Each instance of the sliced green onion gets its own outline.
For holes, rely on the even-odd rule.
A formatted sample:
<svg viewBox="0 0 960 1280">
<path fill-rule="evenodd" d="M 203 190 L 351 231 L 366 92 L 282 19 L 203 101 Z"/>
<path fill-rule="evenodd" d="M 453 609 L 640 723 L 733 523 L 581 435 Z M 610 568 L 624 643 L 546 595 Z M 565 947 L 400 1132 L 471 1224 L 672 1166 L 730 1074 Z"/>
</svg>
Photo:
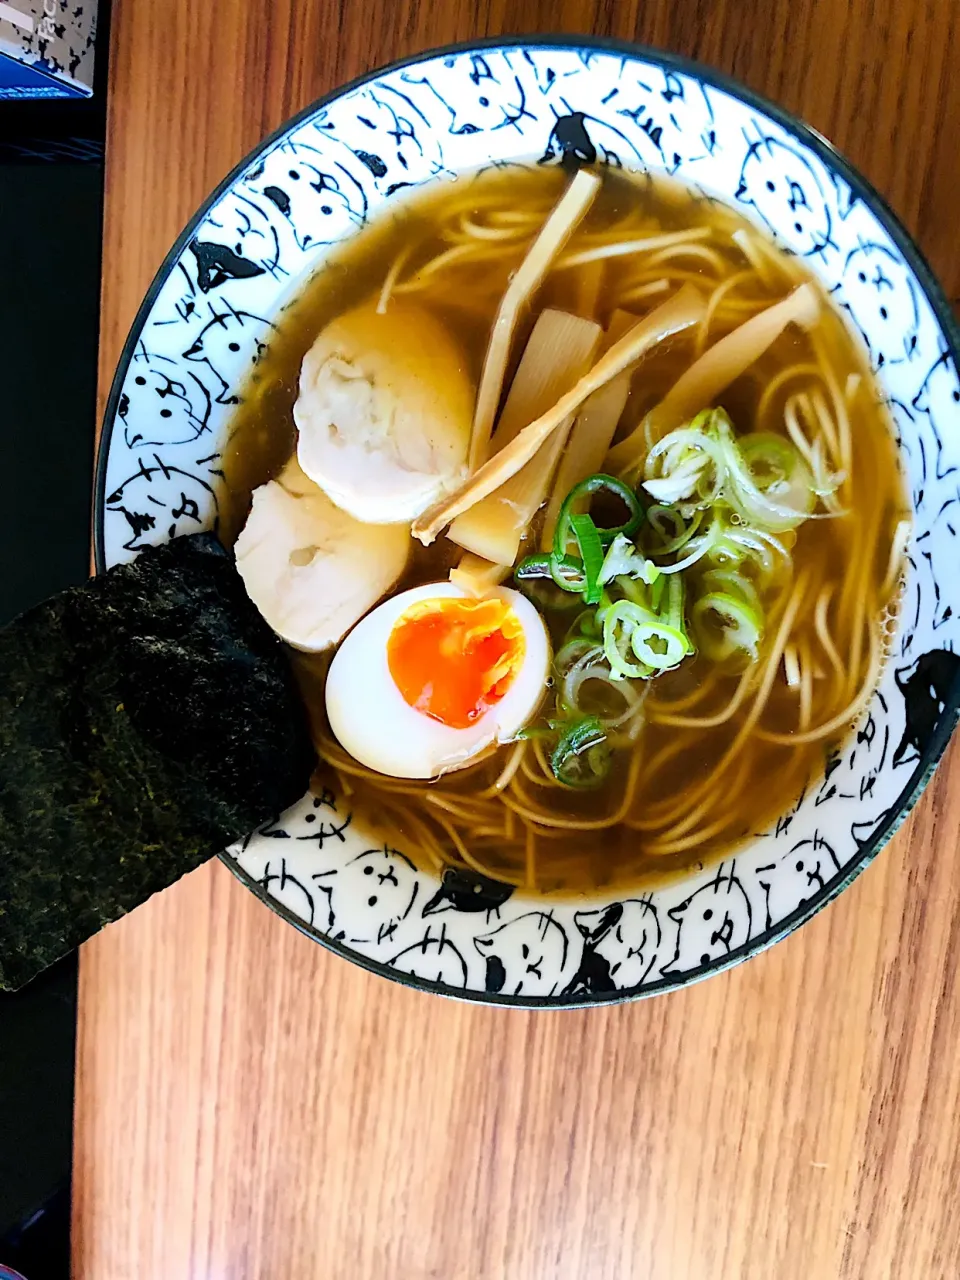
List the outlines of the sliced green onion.
<svg viewBox="0 0 960 1280">
<path fill-rule="evenodd" d="M 688 642 L 686 636 L 679 630 L 660 621 L 651 623 L 640 623 L 633 628 L 630 638 L 633 651 L 639 660 L 652 670 L 661 671 L 677 666 L 688 653 Z"/>
<path fill-rule="evenodd" d="M 788 438 L 770 432 L 752 432 L 738 438 L 737 442 L 741 455 L 758 487 L 762 492 L 768 492 L 771 487 L 789 479 L 795 468 L 800 453 Z"/>
<path fill-rule="evenodd" d="M 546 554 L 534 554 L 526 557 L 515 566 L 513 576 L 518 581 L 525 581 L 551 577 L 549 562 L 550 557 Z"/>
<path fill-rule="evenodd" d="M 654 503 L 647 508 L 646 517 L 646 523 L 653 528 L 658 537 L 665 543 L 682 535 L 686 529 L 686 524 L 676 507 L 669 505 Z M 662 527 L 665 521 L 672 526 L 672 530 L 668 532 Z"/>
<path fill-rule="evenodd" d="M 579 596 L 583 595 L 587 586 L 583 563 L 574 557 L 569 555 L 558 556 L 554 551 L 547 558 L 551 577 L 556 585 L 564 592 Z"/>
<path fill-rule="evenodd" d="M 586 639 L 596 644 L 601 640 L 601 630 L 597 618 L 597 611 L 591 608 L 582 610 L 571 624 L 564 638 L 563 647 L 574 641 Z"/>
<path fill-rule="evenodd" d="M 659 565 L 662 574 L 667 575 L 676 574 L 688 568 L 713 550 L 724 535 L 725 527 L 721 520 L 714 520 L 705 533 L 699 535 L 688 544 L 688 554 L 672 565 Z"/>
<path fill-rule="evenodd" d="M 562 734 L 551 755 L 551 768 L 558 781 L 571 788 L 586 789 L 597 787 L 604 781 L 610 770 L 610 753 L 606 734 L 598 718 L 591 716 L 575 721 Z"/>
<path fill-rule="evenodd" d="M 581 681 L 581 673 L 587 670 L 594 669 L 602 662 L 604 657 L 602 647 L 594 645 L 590 645 L 579 653 L 575 661 L 563 672 L 559 693 L 559 701 L 569 714 L 578 715 L 588 714 L 579 706 L 577 695 Z M 556 670 L 561 671 L 560 662 L 555 660 Z"/>
<path fill-rule="evenodd" d="M 564 676 L 560 692 L 561 704 L 573 715 L 594 715 L 606 730 L 618 729 L 636 718 L 646 697 L 647 686 L 628 680 L 615 681 L 611 670 L 605 661 L 602 649 L 598 647 L 582 655 Z M 615 697 L 620 703 L 620 711 L 596 708 L 597 696 L 592 699 L 595 705 L 588 707 L 582 704 L 581 691 L 585 685 L 592 682 L 601 686 L 606 697 Z"/>
<path fill-rule="evenodd" d="M 613 580 L 626 599 L 645 608 L 649 608 L 656 612 L 656 605 L 654 601 L 652 588 L 646 587 L 640 580 L 625 576 L 621 576 Z M 612 599 L 608 605 L 613 603 Z"/>
<path fill-rule="evenodd" d="M 684 618 L 684 607 L 685 587 L 683 579 L 676 575 L 667 579 L 667 598 L 664 619 L 668 626 L 680 633 L 683 638 L 687 655 L 694 652 L 694 647 L 687 633 Z"/>
<path fill-rule="evenodd" d="M 647 679 L 654 669 L 648 664 L 634 661 L 627 655 L 633 652 L 631 641 L 633 631 L 639 625 L 656 623 L 657 619 L 655 614 L 630 601 L 622 600 L 613 605 L 606 613 L 603 622 L 603 650 L 615 678 Z"/>
<path fill-rule="evenodd" d="M 554 656 L 554 670 L 557 676 L 562 679 L 572 668 L 589 655 L 594 658 L 602 655 L 602 648 L 585 637 L 578 637 L 565 642 Z"/>
<path fill-rule="evenodd" d="M 724 487 L 724 496 L 737 513 L 755 525 L 776 532 L 794 528 L 809 516 L 816 501 L 811 474 L 793 444 L 785 438 L 762 432 L 736 439 L 726 414 L 717 421 L 730 483 Z"/>
<path fill-rule="evenodd" d="M 695 511 L 689 523 L 685 522 L 680 512 L 674 507 L 653 503 L 648 509 L 646 515 L 647 522 L 661 539 L 661 544 L 651 550 L 651 554 L 661 555 L 672 554 L 680 550 L 697 531 L 704 517 L 704 512 L 700 510 Z M 663 528 L 663 520 L 669 520 L 673 525 L 673 536 L 667 536 Z"/>
<path fill-rule="evenodd" d="M 598 472 L 582 481 L 571 490 L 561 506 L 554 537 L 554 552 L 558 557 L 566 554 L 571 537 L 571 519 L 577 503 L 584 499 L 590 499 L 598 493 L 605 491 L 621 501 L 629 513 L 628 518 L 623 524 L 610 527 L 596 527 L 602 545 L 606 546 L 620 533 L 629 536 L 639 528 L 643 518 L 643 511 L 637 496 L 629 486 L 619 479 Z"/>
<path fill-rule="evenodd" d="M 717 568 L 704 572 L 700 581 L 706 592 L 719 592 L 733 595 L 740 599 L 760 617 L 762 611 L 759 596 L 753 582 L 744 575 L 734 570 Z"/>
<path fill-rule="evenodd" d="M 604 553 L 597 527 L 589 515 L 574 513 L 570 515 L 570 526 L 580 551 L 585 581 L 583 596 L 586 604 L 596 604 L 600 601 L 601 587 L 601 571 L 604 564 Z"/>
<path fill-rule="evenodd" d="M 715 663 L 725 661 L 739 651 L 744 651 L 752 660 L 757 660 L 759 643 L 762 633 L 762 617 L 741 599 L 724 592 L 711 592 L 699 598 L 693 606 L 692 619 L 696 631 L 699 650 Z"/>
<path fill-rule="evenodd" d="M 675 504 L 683 519 L 723 501 L 742 519 L 757 527 L 775 532 L 792 529 L 811 516 L 825 477 L 815 478 L 795 444 L 785 436 L 767 432 L 754 432 L 738 438 L 724 409 L 713 409 L 700 412 L 691 424 L 670 432 L 654 445 L 645 460 L 643 488 L 660 504 Z M 650 521 L 662 536 L 662 524 L 655 514 Z"/>
<path fill-rule="evenodd" d="M 719 498 L 726 478 L 727 468 L 724 448 L 712 433 L 718 411 L 707 410 L 700 413 L 690 426 L 677 429 L 661 439 L 650 451 L 645 462 L 643 488 L 658 503 L 682 503 L 692 509 L 709 507 Z"/>
<path fill-rule="evenodd" d="M 545 610 L 568 611 L 577 608 L 580 601 L 571 594 L 568 588 L 561 589 L 556 585 L 551 566 L 551 556 L 544 554 L 526 557 L 514 568 L 513 575 L 517 588 L 538 607 Z"/>
<path fill-rule="evenodd" d="M 763 530 L 747 527 L 729 526 L 724 530 L 716 549 L 738 564 L 748 555 L 756 560 L 764 577 L 774 577 L 781 565 L 789 563 L 790 557 L 786 548 L 777 538 Z"/>
<path fill-rule="evenodd" d="M 638 551 L 630 539 L 621 533 L 616 535 L 606 552 L 599 575 L 600 584 L 604 584 L 619 576 L 637 578 L 648 585 L 652 585 L 660 575 L 660 569 Z"/>
</svg>

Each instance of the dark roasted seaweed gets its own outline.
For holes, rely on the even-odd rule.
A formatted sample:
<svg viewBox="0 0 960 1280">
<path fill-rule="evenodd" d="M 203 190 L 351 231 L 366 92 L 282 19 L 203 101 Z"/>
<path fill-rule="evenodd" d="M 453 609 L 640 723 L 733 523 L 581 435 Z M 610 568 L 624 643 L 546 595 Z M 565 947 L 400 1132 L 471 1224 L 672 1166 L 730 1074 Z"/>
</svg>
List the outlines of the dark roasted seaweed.
<svg viewBox="0 0 960 1280">
<path fill-rule="evenodd" d="M 15 988 L 102 927 L 142 902 L 304 794 L 314 762 L 306 719 L 283 649 L 251 603 L 230 557 L 210 534 L 174 541 L 44 603 L 0 632 L 0 988 Z"/>
</svg>

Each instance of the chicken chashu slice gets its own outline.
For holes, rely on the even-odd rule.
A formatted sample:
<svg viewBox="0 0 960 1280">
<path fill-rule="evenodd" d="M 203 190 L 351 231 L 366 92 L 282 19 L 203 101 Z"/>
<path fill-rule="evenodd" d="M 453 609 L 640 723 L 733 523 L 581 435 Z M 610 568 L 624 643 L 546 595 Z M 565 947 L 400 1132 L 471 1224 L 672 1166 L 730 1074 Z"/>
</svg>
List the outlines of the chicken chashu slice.
<svg viewBox="0 0 960 1280">
<path fill-rule="evenodd" d="M 372 299 L 334 319 L 322 331 L 303 360 L 294 417 L 298 430 L 298 457 L 304 472 L 342 509 L 364 523 L 408 523 L 465 480 L 476 392 L 465 351 L 444 323 L 416 304 L 393 298 L 382 315 Z"/>
<path fill-rule="evenodd" d="M 311 653 L 333 647 L 396 583 L 405 568 L 412 541 L 406 524 L 364 524 L 336 506 L 305 474 L 294 456 L 277 478 L 254 490 L 251 512 L 235 546 L 237 567 L 251 600 L 276 633 L 294 647 Z"/>
</svg>

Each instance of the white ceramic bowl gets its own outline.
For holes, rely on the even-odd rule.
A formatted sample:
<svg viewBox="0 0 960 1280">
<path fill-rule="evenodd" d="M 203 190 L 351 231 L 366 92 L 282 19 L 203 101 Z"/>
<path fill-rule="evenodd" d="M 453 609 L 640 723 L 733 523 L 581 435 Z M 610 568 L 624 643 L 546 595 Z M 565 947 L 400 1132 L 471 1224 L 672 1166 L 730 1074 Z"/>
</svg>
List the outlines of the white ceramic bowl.
<svg viewBox="0 0 960 1280">
<path fill-rule="evenodd" d="M 784 112 L 714 72 L 667 54 L 609 42 L 530 38 L 453 48 L 395 64 L 328 95 L 268 139 L 217 188 L 177 240 L 148 292 L 124 349 L 108 404 L 100 453 L 96 510 L 97 560 L 101 569 L 167 538 L 217 525 L 220 453 L 238 388 L 271 334 L 271 319 L 294 283 L 410 185 L 490 164 L 594 162 L 667 171 L 725 198 L 807 260 L 867 343 L 880 390 L 891 405 L 916 516 L 907 581 L 893 655 L 867 712 L 819 784 L 799 797 L 768 832 L 719 865 L 644 895 L 555 904 L 477 877 L 448 874 L 443 883 L 418 869 L 409 851 L 386 848 L 365 831 L 365 815 L 332 790 L 304 800 L 224 855 L 237 874 L 273 909 L 336 952 L 381 974 L 430 990 L 498 1003 L 542 1007 L 604 1002 L 671 989 L 718 971 L 776 942 L 836 896 L 877 853 L 906 816 L 937 763 L 957 719 L 960 619 L 957 526 L 960 509 L 960 386 L 957 373 L 957 330 L 950 309 L 916 247 L 877 194 L 824 140 Z"/>
</svg>

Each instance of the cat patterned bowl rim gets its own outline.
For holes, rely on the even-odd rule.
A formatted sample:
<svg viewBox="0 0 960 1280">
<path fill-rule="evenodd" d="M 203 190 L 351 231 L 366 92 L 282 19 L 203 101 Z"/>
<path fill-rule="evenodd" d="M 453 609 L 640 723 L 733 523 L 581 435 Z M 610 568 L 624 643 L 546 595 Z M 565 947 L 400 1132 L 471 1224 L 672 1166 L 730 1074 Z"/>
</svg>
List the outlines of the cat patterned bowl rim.
<svg viewBox="0 0 960 1280">
<path fill-rule="evenodd" d="M 774 825 L 724 861 L 648 892 L 554 903 L 473 875 L 431 877 L 403 853 L 366 834 L 345 798 L 327 789 L 280 815 L 222 856 L 239 878 L 280 916 L 348 960 L 417 988 L 489 1003 L 527 1007 L 575 1007 L 644 996 L 699 980 L 764 949 L 797 928 L 845 889 L 897 830 L 934 771 L 960 714 L 960 584 L 956 572 L 954 513 L 960 511 L 960 334 L 948 303 L 917 247 L 873 187 L 812 128 L 721 73 L 671 53 L 606 39 L 541 36 L 470 41 L 394 62 L 318 99 L 258 146 L 219 185 L 180 234 L 147 292 L 124 347 L 107 404 L 98 457 L 95 516 L 96 563 L 99 571 L 152 543 L 216 524 L 219 456 L 235 390 L 271 333 L 273 316 L 294 281 L 406 186 L 489 163 L 600 163 L 665 170 L 724 197 L 808 261 L 863 336 L 895 429 L 915 513 L 904 595 L 890 660 L 870 707 L 825 771 Z"/>
</svg>

